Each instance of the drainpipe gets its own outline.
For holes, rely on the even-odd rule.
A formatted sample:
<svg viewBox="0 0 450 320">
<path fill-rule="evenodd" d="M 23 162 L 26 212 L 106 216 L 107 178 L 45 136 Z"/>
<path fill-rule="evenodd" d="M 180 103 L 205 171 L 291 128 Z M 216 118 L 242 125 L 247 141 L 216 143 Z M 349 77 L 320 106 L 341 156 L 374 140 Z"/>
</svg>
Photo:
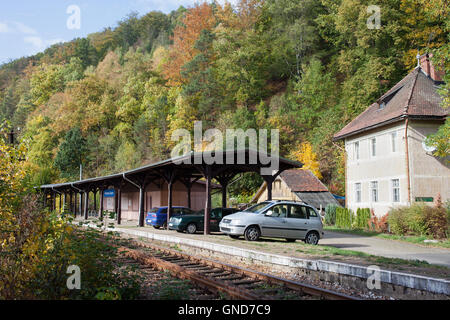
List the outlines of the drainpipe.
<svg viewBox="0 0 450 320">
<path fill-rule="evenodd" d="M 406 168 L 407 180 L 408 196 L 408 200 L 409 206 L 411 203 L 411 183 L 410 174 L 409 155 L 409 149 L 408 136 L 408 132 L 409 118 L 406 118 L 405 125 L 405 145 L 406 151 L 405 149 L 406 155 Z"/>
</svg>

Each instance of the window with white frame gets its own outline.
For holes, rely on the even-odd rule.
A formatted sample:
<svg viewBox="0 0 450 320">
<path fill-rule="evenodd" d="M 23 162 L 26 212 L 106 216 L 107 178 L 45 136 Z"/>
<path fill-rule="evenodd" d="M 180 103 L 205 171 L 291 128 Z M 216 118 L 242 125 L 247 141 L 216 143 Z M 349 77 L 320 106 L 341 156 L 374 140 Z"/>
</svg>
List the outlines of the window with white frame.
<svg viewBox="0 0 450 320">
<path fill-rule="evenodd" d="M 375 157 L 376 155 L 376 138 L 372 138 L 370 144 L 370 148 L 371 148 L 370 152 L 372 157 Z"/>
<path fill-rule="evenodd" d="M 360 153 L 359 142 L 355 142 L 354 145 L 354 158 L 355 160 L 359 160 L 360 158 Z"/>
<path fill-rule="evenodd" d="M 361 201 L 361 183 L 356 183 L 355 186 L 355 198 L 357 203 L 360 203 Z"/>
<path fill-rule="evenodd" d="M 391 140 L 392 152 L 396 152 L 397 150 L 396 142 L 397 140 L 397 132 L 393 132 L 392 134 L 391 132 Z"/>
<path fill-rule="evenodd" d="M 371 201 L 374 202 L 378 202 L 378 181 L 372 181 L 371 180 L 370 185 Z"/>
<path fill-rule="evenodd" d="M 400 202 L 400 188 L 399 179 L 392 179 L 392 201 L 395 202 Z"/>
</svg>

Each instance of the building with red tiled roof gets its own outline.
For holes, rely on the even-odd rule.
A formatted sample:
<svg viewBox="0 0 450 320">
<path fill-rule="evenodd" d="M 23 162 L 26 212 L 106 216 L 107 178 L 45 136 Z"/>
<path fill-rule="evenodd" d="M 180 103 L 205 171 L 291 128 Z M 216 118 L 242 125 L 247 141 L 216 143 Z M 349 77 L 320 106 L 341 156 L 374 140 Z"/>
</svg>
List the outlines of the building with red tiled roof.
<svg viewBox="0 0 450 320">
<path fill-rule="evenodd" d="M 340 205 L 334 197 L 328 190 L 326 186 L 309 170 L 297 169 L 283 171 L 276 179 L 273 184 L 272 196 L 273 200 L 284 200 L 301 201 L 318 209 L 322 208 L 323 210 L 329 204 L 333 204 Z M 261 202 L 267 200 L 267 187 L 265 182 L 253 197 L 252 202 Z"/>
<path fill-rule="evenodd" d="M 426 54 L 419 57 L 420 65 L 404 78 L 334 136 L 334 140 L 344 140 L 346 152 L 346 203 L 349 208 L 354 209 L 366 207 L 373 209 L 378 216 L 388 212 L 390 208 L 402 205 L 409 205 L 414 202 L 433 202 L 439 193 L 444 201 L 450 198 L 450 172 L 447 161 L 434 157 L 431 149 L 424 144 L 424 139 L 429 135 L 436 132 L 445 121 L 449 110 L 442 107 L 442 99 L 438 92 L 438 88 L 442 84 L 443 74 L 435 70 L 430 60 L 430 55 Z"/>
</svg>

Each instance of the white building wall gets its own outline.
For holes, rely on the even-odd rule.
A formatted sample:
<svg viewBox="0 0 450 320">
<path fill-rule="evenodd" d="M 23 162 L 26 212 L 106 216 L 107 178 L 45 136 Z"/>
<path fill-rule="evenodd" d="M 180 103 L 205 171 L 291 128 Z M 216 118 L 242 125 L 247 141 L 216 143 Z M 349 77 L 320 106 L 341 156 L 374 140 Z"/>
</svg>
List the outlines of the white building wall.
<svg viewBox="0 0 450 320">
<path fill-rule="evenodd" d="M 439 193 L 441 195 L 443 202 L 450 199 L 450 170 L 448 164 L 449 159 L 442 159 L 434 157 L 431 153 L 428 153 L 423 149 L 422 144 L 427 135 L 434 133 L 438 130 L 439 125 L 436 122 L 410 121 L 409 130 L 410 161 L 411 179 L 411 190 L 412 202 L 417 198 L 433 198 L 434 201 Z"/>
<path fill-rule="evenodd" d="M 409 205 L 406 158 L 405 129 L 405 121 L 400 123 L 388 126 L 346 139 L 345 144 L 347 156 L 346 169 L 346 187 L 347 207 L 355 211 L 359 208 L 371 208 L 377 216 L 383 216 L 393 207 Z M 437 131 L 440 123 L 419 121 L 410 121 L 408 127 L 409 167 L 411 190 L 411 202 L 415 202 L 418 197 L 435 199 L 439 193 L 444 202 L 450 198 L 450 170 L 446 161 L 435 157 L 425 151 L 421 145 L 426 136 Z M 393 202 L 392 179 L 399 179 L 400 197 L 399 202 Z M 378 201 L 371 200 L 370 181 L 378 181 Z M 357 203 L 355 188 L 356 183 L 361 183 L 361 201 Z M 376 138 L 376 156 L 371 156 L 371 141 Z M 355 142 L 359 142 L 359 160 L 355 153 Z M 392 133 L 396 133 L 395 146 L 395 152 L 392 147 Z"/>
<path fill-rule="evenodd" d="M 358 208 L 372 208 L 377 216 L 381 216 L 385 214 L 393 207 L 409 204 L 408 203 L 405 146 L 405 124 L 403 122 L 366 134 L 352 137 L 345 142 L 347 155 L 346 170 L 346 187 L 347 207 L 355 211 Z M 392 179 L 398 179 L 400 184 L 400 202 L 394 202 L 393 198 Z M 373 201 L 371 194 L 370 185 L 372 181 L 378 182 L 378 201 Z M 355 187 L 357 183 L 361 183 L 361 201 L 357 203 Z M 371 140 L 376 138 L 376 153 L 374 157 L 371 153 Z M 356 155 L 355 146 L 356 141 L 359 143 L 359 160 Z M 392 134 L 396 134 L 396 138 L 392 140 Z M 395 145 L 395 151 L 393 148 L 393 140 Z"/>
</svg>

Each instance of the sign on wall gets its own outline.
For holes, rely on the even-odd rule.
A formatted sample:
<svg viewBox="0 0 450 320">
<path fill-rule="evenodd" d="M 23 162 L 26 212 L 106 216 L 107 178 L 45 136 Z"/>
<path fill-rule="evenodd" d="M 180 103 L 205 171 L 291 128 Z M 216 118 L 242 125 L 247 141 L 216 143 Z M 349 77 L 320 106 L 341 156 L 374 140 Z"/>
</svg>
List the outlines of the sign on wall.
<svg viewBox="0 0 450 320">
<path fill-rule="evenodd" d="M 109 190 L 105 190 L 104 193 L 104 197 L 107 198 L 114 198 L 115 196 L 115 190 L 113 189 L 107 189 Z"/>
<path fill-rule="evenodd" d="M 416 197 L 415 200 L 417 202 L 433 202 L 434 200 L 434 198 L 432 197 Z"/>
</svg>

